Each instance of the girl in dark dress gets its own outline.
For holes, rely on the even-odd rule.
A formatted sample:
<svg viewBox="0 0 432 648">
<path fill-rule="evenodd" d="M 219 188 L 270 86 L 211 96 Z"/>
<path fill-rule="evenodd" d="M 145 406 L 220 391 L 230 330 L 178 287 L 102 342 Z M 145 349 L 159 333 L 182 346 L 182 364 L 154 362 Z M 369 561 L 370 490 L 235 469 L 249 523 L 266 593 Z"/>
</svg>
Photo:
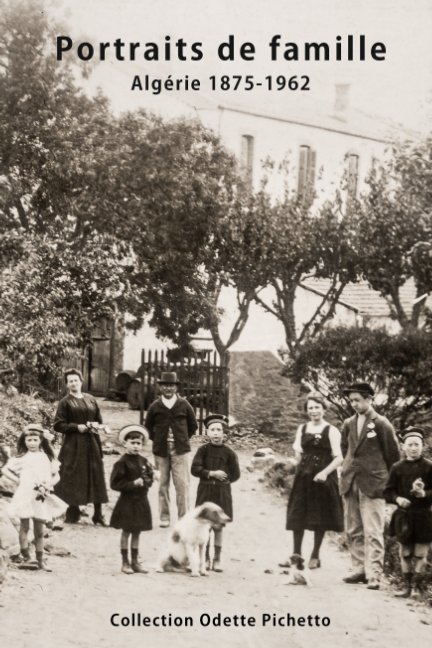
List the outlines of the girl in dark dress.
<svg viewBox="0 0 432 648">
<path fill-rule="evenodd" d="M 139 562 L 139 544 L 140 532 L 152 530 L 152 516 L 147 494 L 149 488 L 153 482 L 153 468 L 146 458 L 140 455 L 144 444 L 149 438 L 146 428 L 140 425 L 127 425 L 119 432 L 119 440 L 126 448 L 125 454 L 114 464 L 110 481 L 111 488 L 121 493 L 111 516 L 110 526 L 122 530 L 121 538 L 122 572 L 127 574 L 140 573 L 148 573 Z M 131 536 L 131 562 L 129 562 L 128 552 L 129 536 Z"/>
<path fill-rule="evenodd" d="M 326 530 L 343 531 L 343 512 L 336 469 L 343 461 L 340 446 L 340 432 L 324 419 L 325 402 L 321 394 L 310 394 L 306 400 L 305 409 L 311 421 L 298 428 L 294 445 L 294 450 L 298 464 L 294 481 L 288 503 L 286 528 L 293 531 L 294 541 L 294 554 L 301 555 L 302 543 L 305 530 L 312 530 L 314 534 L 314 545 L 309 564 L 310 569 L 319 568 L 321 564 L 319 553 Z M 287 562 L 280 565 L 285 567 Z"/>
<path fill-rule="evenodd" d="M 94 504 L 93 523 L 106 526 L 102 513 L 102 503 L 108 502 L 104 473 L 103 458 L 101 442 L 98 432 L 98 428 L 102 428 L 102 417 L 96 400 L 92 395 L 82 393 L 82 384 L 83 380 L 81 372 L 75 369 L 70 369 L 65 372 L 66 385 L 69 394 L 60 400 L 55 417 L 54 429 L 63 434 L 62 446 L 58 458 L 61 464 L 60 471 L 60 480 L 55 489 L 55 493 L 69 505 L 66 514 L 66 522 L 73 523 L 78 522 L 80 515 L 79 505 Z"/>
<path fill-rule="evenodd" d="M 233 510 L 231 490 L 231 484 L 239 479 L 240 473 L 237 455 L 232 449 L 224 445 L 224 435 L 228 427 L 228 419 L 221 415 L 214 414 L 207 417 L 204 421 L 209 442 L 198 449 L 193 460 L 191 468 L 192 475 L 200 479 L 197 492 L 196 506 L 208 501 L 219 505 L 229 517 L 233 520 Z M 214 529 L 214 557 L 212 567 L 214 571 L 221 572 L 222 529 L 218 530 Z M 207 569 L 210 569 L 210 547 L 208 543 L 206 550 Z"/>
</svg>

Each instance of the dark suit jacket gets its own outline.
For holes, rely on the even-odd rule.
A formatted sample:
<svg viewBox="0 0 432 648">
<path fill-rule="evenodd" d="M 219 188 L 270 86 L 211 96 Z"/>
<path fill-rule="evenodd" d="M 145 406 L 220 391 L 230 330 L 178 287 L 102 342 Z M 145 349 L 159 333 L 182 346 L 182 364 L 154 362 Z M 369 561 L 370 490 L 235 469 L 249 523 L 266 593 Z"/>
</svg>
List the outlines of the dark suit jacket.
<svg viewBox="0 0 432 648">
<path fill-rule="evenodd" d="M 153 442 L 153 453 L 158 456 L 164 457 L 168 457 L 168 446 L 167 441 L 169 427 L 173 431 L 175 450 L 178 455 L 187 453 L 191 450 L 189 439 L 195 432 L 198 426 L 193 408 L 186 399 L 177 396 L 177 401 L 171 409 L 167 408 L 159 398 L 150 405 L 145 421 L 145 425 L 149 432 L 150 437 Z"/>
<path fill-rule="evenodd" d="M 357 415 L 345 420 L 341 432 L 341 447 L 344 460 L 342 467 L 340 487 L 342 495 L 346 495 L 349 491 L 355 477 L 360 490 L 371 498 L 383 498 L 383 492 L 391 466 L 400 459 L 399 448 L 394 429 L 388 419 L 372 410 L 367 416 L 362 431 L 358 437 L 357 430 Z"/>
</svg>

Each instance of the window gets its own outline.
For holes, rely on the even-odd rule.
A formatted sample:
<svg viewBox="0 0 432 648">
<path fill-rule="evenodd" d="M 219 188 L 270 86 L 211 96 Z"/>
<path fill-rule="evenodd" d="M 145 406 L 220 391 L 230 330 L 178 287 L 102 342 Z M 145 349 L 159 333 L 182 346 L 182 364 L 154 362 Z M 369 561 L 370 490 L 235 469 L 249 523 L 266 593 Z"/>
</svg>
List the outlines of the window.
<svg viewBox="0 0 432 648">
<path fill-rule="evenodd" d="M 298 193 L 299 197 L 306 197 L 307 193 L 313 190 L 315 178 L 316 156 L 316 152 L 311 147 L 302 145 L 300 147 L 298 173 Z"/>
<path fill-rule="evenodd" d="M 254 137 L 250 135 L 242 135 L 241 142 L 241 169 L 245 180 L 248 186 L 252 187 L 253 175 L 254 141 Z"/>
<path fill-rule="evenodd" d="M 355 154 L 349 154 L 347 160 L 348 160 L 347 177 L 347 193 L 348 199 L 355 199 L 357 195 L 358 182 L 359 164 L 359 156 Z"/>
</svg>

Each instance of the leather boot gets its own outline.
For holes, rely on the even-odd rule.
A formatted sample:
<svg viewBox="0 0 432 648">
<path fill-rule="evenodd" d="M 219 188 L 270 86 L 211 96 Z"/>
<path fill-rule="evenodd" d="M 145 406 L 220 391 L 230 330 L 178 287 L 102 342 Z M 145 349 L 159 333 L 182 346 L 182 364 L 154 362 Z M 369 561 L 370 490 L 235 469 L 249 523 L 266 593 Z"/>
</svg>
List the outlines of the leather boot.
<svg viewBox="0 0 432 648">
<path fill-rule="evenodd" d="M 80 517 L 80 511 L 79 506 L 70 505 L 67 510 L 66 512 L 65 521 L 67 523 L 76 523 L 79 521 Z"/>
<path fill-rule="evenodd" d="M 94 504 L 94 516 L 93 514 L 92 520 L 95 525 L 99 525 L 104 527 L 108 526 L 108 525 L 103 516 L 102 511 L 102 505 L 100 504 Z"/>
<path fill-rule="evenodd" d="M 48 572 L 52 572 L 52 570 L 48 565 L 45 559 L 44 560 L 44 556 L 43 552 L 36 551 L 36 559 L 39 571 L 40 570 L 42 570 Z"/>
<path fill-rule="evenodd" d="M 425 594 L 425 585 L 424 583 L 425 577 L 423 573 L 417 573 L 417 572 L 413 574 L 411 585 L 412 583 L 411 598 L 419 600 L 422 600 Z"/>
<path fill-rule="evenodd" d="M 221 548 L 220 546 L 216 546 L 214 547 L 214 551 L 213 568 L 212 566 L 213 571 L 218 572 L 222 572 L 223 570 L 221 564 Z"/>
<path fill-rule="evenodd" d="M 138 549 L 133 549 L 131 550 L 132 556 L 132 560 L 131 564 L 133 572 L 136 573 L 140 573 L 147 574 L 148 572 L 141 564 L 139 561 L 138 554 Z"/>
<path fill-rule="evenodd" d="M 129 575 L 134 573 L 134 571 L 131 566 L 128 559 L 128 553 L 127 549 L 125 550 L 121 550 L 122 559 L 122 563 L 121 572 Z"/>
<path fill-rule="evenodd" d="M 413 574 L 411 573 L 407 573 L 403 574 L 403 583 L 401 589 L 397 591 L 394 595 L 396 597 L 402 598 L 406 598 L 410 597 L 412 589 L 412 580 Z"/>
</svg>

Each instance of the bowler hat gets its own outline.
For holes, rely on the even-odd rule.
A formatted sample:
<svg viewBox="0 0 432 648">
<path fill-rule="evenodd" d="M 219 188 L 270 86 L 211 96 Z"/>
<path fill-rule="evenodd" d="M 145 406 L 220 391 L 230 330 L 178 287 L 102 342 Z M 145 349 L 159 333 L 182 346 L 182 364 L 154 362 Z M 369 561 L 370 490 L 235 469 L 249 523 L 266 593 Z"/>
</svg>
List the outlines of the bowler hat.
<svg viewBox="0 0 432 648">
<path fill-rule="evenodd" d="M 347 388 L 343 389 L 343 394 L 347 396 L 351 393 L 355 392 L 363 395 L 374 396 L 375 392 L 371 385 L 365 382 L 357 382 L 359 383 L 354 383 L 348 386 Z"/>
<path fill-rule="evenodd" d="M 399 434 L 399 438 L 404 442 L 408 437 L 414 436 L 421 439 L 423 442 L 424 438 L 424 431 L 422 428 L 414 426 L 409 426 L 401 431 Z"/>
<path fill-rule="evenodd" d="M 125 426 L 120 430 L 119 435 L 119 442 L 124 444 L 127 435 L 133 432 L 141 434 L 143 438 L 145 444 L 149 439 L 149 434 L 147 430 L 144 426 L 136 424 L 130 424 Z"/>
<path fill-rule="evenodd" d="M 162 371 L 161 378 L 157 380 L 158 384 L 174 385 L 178 385 L 179 383 L 176 372 L 163 372 Z"/>
<path fill-rule="evenodd" d="M 228 417 L 224 415 L 218 414 L 210 414 L 203 420 L 205 427 L 208 428 L 212 423 L 217 422 L 222 423 L 223 427 L 228 427 L 229 423 Z"/>
</svg>

